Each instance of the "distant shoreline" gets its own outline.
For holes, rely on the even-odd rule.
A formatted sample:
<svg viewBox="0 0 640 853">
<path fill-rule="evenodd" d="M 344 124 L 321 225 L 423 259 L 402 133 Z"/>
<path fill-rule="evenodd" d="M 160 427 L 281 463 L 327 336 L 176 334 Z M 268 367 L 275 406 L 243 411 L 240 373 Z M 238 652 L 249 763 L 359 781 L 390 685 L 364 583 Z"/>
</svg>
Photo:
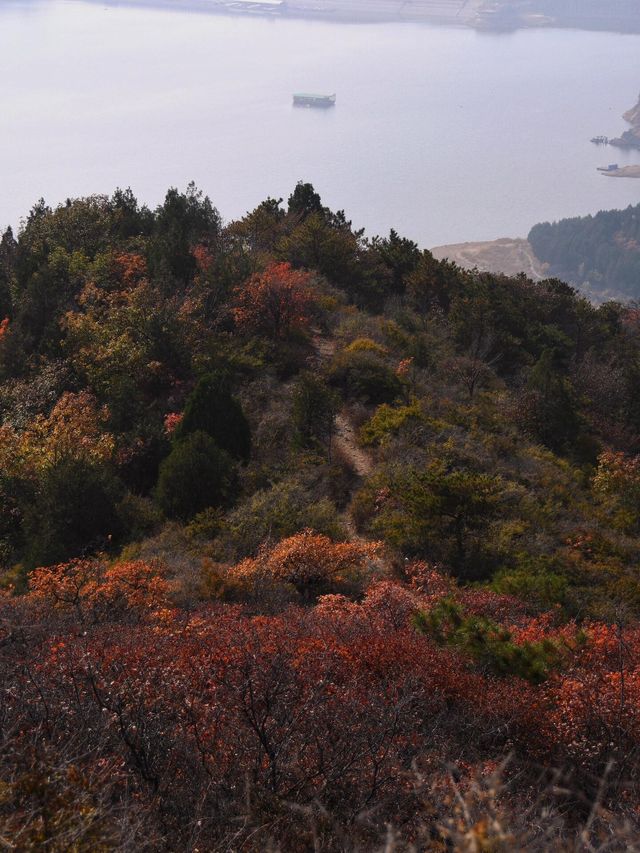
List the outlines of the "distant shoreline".
<svg viewBox="0 0 640 853">
<path fill-rule="evenodd" d="M 253 17 L 318 20 L 330 22 L 357 23 L 411 23 L 464 28 L 493 33 L 510 32 L 525 29 L 572 29 L 629 34 L 640 34 L 640 17 L 622 27 L 619 23 L 579 16 L 565 20 L 541 14 L 517 15 L 497 12 L 494 4 L 488 4 L 483 0 L 281 0 L 265 0 L 181 0 L 71 0 L 107 7 L 155 8 L 168 11 L 219 14 L 241 17 Z"/>
<path fill-rule="evenodd" d="M 301 19 L 339 23 L 421 23 L 466 28 L 471 26 L 469 20 L 454 14 L 434 14 L 431 10 L 436 6 L 445 5 L 431 0 L 335 0 L 284 0 L 280 3 L 245 0 L 157 0 L 72 0 L 72 2 L 83 2 L 108 8 L 112 7 L 145 8 L 176 12 L 218 14 L 244 18 Z"/>
</svg>

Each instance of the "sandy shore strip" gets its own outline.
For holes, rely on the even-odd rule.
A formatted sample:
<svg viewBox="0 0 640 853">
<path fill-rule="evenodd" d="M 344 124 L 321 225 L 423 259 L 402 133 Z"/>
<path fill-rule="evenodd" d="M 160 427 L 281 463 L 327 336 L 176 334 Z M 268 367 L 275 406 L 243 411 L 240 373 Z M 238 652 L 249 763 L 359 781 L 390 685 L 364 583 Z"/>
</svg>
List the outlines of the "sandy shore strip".
<svg viewBox="0 0 640 853">
<path fill-rule="evenodd" d="M 621 167 L 615 170 L 607 170 L 600 172 L 605 176 L 619 178 L 640 178 L 640 165 L 629 165 L 627 166 Z"/>
</svg>

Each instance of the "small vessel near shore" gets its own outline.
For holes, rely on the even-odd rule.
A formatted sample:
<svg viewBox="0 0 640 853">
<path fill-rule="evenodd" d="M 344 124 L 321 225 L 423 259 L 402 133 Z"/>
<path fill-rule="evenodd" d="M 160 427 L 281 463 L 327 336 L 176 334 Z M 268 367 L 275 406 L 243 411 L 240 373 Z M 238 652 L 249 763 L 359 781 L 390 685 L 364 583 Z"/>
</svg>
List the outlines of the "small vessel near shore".
<svg viewBox="0 0 640 853">
<path fill-rule="evenodd" d="M 306 107 L 327 108 L 335 106 L 336 100 L 336 94 L 324 94 L 302 93 L 293 94 L 293 105 L 296 106 Z"/>
<path fill-rule="evenodd" d="M 608 145 L 609 143 L 609 139 L 607 136 L 601 135 L 602 136 L 597 136 L 591 139 L 591 143 L 598 145 Z"/>
</svg>

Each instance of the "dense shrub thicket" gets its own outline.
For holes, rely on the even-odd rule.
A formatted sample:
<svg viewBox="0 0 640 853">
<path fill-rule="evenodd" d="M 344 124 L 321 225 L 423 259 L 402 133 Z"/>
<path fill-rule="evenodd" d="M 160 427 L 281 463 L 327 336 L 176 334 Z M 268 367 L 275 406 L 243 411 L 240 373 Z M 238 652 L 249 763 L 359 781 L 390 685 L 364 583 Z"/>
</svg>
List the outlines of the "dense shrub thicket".
<svg viewBox="0 0 640 853">
<path fill-rule="evenodd" d="M 6 697 L 3 704 L 2 828 L 18 849 L 93 850 L 235 849 L 340 850 L 457 850 L 573 849 L 576 836 L 595 849 L 633 850 L 637 833 L 640 655 L 639 629 L 561 623 L 556 613 L 533 615 L 527 606 L 508 596 L 462 588 L 422 563 L 407 565 L 405 583 L 383 579 L 370 583 L 359 601 L 338 592 L 351 572 L 360 574 L 371 547 L 338 545 L 307 533 L 262 552 L 256 561 L 229 570 L 235 595 L 259 573 L 268 599 L 275 602 L 270 584 L 334 583 L 334 591 L 307 608 L 282 602 L 277 613 L 259 616 L 242 607 L 217 603 L 189 611 L 175 609 L 176 588 L 157 565 L 132 560 L 109 566 L 85 559 L 34 571 L 28 596 L 0 602 L 5 633 L 0 662 Z"/>
</svg>

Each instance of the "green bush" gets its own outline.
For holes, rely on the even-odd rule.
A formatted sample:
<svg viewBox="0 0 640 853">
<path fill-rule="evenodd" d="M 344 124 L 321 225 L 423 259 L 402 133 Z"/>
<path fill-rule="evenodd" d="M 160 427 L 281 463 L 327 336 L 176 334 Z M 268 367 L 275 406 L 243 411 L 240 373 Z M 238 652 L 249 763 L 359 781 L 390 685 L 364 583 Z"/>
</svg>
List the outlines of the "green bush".
<svg viewBox="0 0 640 853">
<path fill-rule="evenodd" d="M 156 493 L 158 502 L 167 516 L 185 521 L 206 508 L 225 505 L 230 502 L 237 488 L 237 473 L 232 460 L 228 453 L 220 449 L 212 438 L 205 432 L 197 431 L 177 443 L 171 453 L 161 464 Z"/>
<path fill-rule="evenodd" d="M 227 516 L 225 528 L 220 537 L 220 548 L 225 558 L 232 560 L 255 554 L 264 540 L 277 540 L 288 537 L 307 528 L 334 538 L 339 538 L 344 534 L 335 506 L 328 498 L 315 498 L 304 485 L 294 480 L 289 480 L 276 484 L 271 488 L 258 491 Z"/>
<path fill-rule="evenodd" d="M 330 370 L 330 379 L 331 383 L 342 390 L 347 396 L 372 404 L 391 403 L 402 394 L 403 390 L 402 382 L 392 369 L 383 361 L 379 355 L 366 349 L 357 351 L 344 351 L 335 358 Z"/>
<path fill-rule="evenodd" d="M 434 638 L 437 643 L 454 647 L 470 657 L 483 668 L 499 676 L 515 676 L 534 683 L 540 683 L 547 679 L 551 672 L 560 666 L 567 650 L 556 642 L 546 639 L 539 642 L 524 642 L 517 645 L 508 630 L 483 616 L 465 616 L 460 606 L 454 601 L 448 599 L 440 602 L 428 612 L 420 611 L 414 616 L 414 624 L 417 630 Z"/>
<path fill-rule="evenodd" d="M 547 608 L 557 604 L 564 604 L 568 587 L 568 579 L 544 564 L 543 558 L 535 562 L 527 559 L 524 564 L 512 569 L 505 569 L 499 572 L 492 582 L 492 588 L 497 592 L 514 596 L 526 601 L 537 607 Z"/>
<path fill-rule="evenodd" d="M 379 407 L 369 421 L 363 425 L 360 431 L 360 438 L 363 444 L 369 446 L 378 446 L 384 443 L 389 437 L 398 433 L 406 424 L 412 424 L 416 426 L 425 425 L 427 421 L 419 401 L 415 400 L 410 405 L 395 407 L 384 404 Z"/>
<path fill-rule="evenodd" d="M 470 580 L 486 579 L 495 564 L 494 543 L 488 534 L 490 525 L 505 509 L 505 486 L 500 478 L 466 469 L 450 467 L 444 459 L 432 462 L 425 468 L 399 466 L 367 481 L 353 501 L 354 516 L 359 524 L 367 524 L 373 536 L 382 538 L 405 554 L 445 563 L 460 577 Z"/>
<path fill-rule="evenodd" d="M 153 501 L 147 497 L 143 497 L 127 492 L 117 507 L 118 515 L 124 528 L 131 539 L 138 539 L 151 533 L 163 523 L 162 515 Z"/>
<path fill-rule="evenodd" d="M 356 339 L 346 346 L 344 352 L 352 355 L 352 354 L 365 352 L 383 357 L 388 356 L 388 351 L 382 346 L 370 338 L 365 337 L 361 337 Z"/>
<path fill-rule="evenodd" d="M 224 517 L 224 510 L 219 507 L 207 507 L 193 517 L 185 529 L 186 533 L 191 540 L 210 540 L 214 539 L 221 533 L 225 526 Z"/>
</svg>

